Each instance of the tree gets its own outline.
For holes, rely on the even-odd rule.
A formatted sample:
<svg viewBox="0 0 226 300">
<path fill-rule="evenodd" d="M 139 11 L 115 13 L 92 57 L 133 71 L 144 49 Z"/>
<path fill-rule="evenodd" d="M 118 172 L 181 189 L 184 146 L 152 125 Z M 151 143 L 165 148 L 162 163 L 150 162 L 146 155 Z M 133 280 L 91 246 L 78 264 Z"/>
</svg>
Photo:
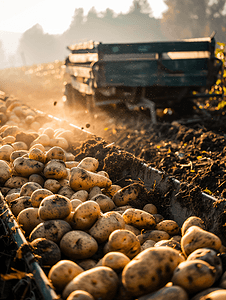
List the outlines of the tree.
<svg viewBox="0 0 226 300">
<path fill-rule="evenodd" d="M 162 25 L 162 29 L 165 35 L 170 39 L 186 38 L 197 37 L 210 36 L 213 31 L 217 31 L 217 39 L 225 42 L 226 22 L 226 7 L 225 0 L 188 0 L 184 1 L 178 0 L 165 0 L 165 4 L 168 6 L 168 10 L 163 14 L 161 25 Z"/>
</svg>

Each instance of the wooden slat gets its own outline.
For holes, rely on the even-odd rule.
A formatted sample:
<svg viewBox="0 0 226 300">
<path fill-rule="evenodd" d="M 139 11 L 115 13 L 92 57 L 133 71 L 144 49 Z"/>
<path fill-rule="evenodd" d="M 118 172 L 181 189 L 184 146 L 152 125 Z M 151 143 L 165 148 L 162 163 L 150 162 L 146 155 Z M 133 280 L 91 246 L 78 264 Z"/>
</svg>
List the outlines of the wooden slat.
<svg viewBox="0 0 226 300">
<path fill-rule="evenodd" d="M 73 87 L 74 88 L 80 92 L 80 93 L 85 94 L 91 95 L 92 94 L 92 90 L 90 86 L 86 84 L 80 82 L 75 79 L 77 78 L 72 77 L 71 82 L 71 83 Z"/>
<path fill-rule="evenodd" d="M 79 63 L 94 62 L 98 60 L 98 53 L 92 53 L 76 54 L 71 54 L 73 53 L 69 54 L 69 61 L 72 63 Z"/>
<path fill-rule="evenodd" d="M 90 67 L 74 66 L 66 66 L 66 73 L 68 73 L 73 76 L 78 77 L 90 78 L 92 75 L 92 68 Z"/>
</svg>

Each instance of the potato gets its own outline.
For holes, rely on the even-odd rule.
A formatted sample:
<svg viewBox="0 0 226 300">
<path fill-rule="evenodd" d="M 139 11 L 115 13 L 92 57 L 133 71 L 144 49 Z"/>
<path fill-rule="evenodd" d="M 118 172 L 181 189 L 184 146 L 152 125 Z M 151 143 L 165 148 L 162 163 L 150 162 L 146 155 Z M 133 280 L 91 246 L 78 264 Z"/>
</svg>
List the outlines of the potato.
<svg viewBox="0 0 226 300">
<path fill-rule="evenodd" d="M 138 197 L 140 190 L 140 185 L 135 183 L 133 184 L 131 184 L 125 187 L 120 190 L 117 191 L 114 195 L 112 199 L 114 202 L 116 206 L 121 206 L 125 205 L 129 203 L 129 201 L 136 200 Z"/>
<path fill-rule="evenodd" d="M 29 235 L 34 228 L 44 220 L 41 220 L 38 214 L 38 209 L 36 208 L 30 207 L 24 209 L 18 214 L 17 219 L 18 223 L 22 226 L 22 228 L 25 232 L 26 235 Z"/>
<path fill-rule="evenodd" d="M 79 162 L 75 161 L 75 155 L 73 153 L 69 152 L 66 152 L 65 150 L 66 158 L 66 162 L 71 162 L 69 161 L 77 163 L 76 167 L 77 166 Z"/>
<path fill-rule="evenodd" d="M 220 238 L 214 234 L 203 229 L 197 226 L 192 226 L 187 229 L 187 230 L 184 236 L 182 237 L 181 242 L 181 246 L 183 253 L 187 256 L 194 251 L 199 248 L 209 248 L 217 250 L 219 250 L 222 244 Z"/>
<path fill-rule="evenodd" d="M 62 291 L 69 282 L 76 276 L 84 271 L 79 265 L 72 261 L 68 260 L 61 260 L 56 263 L 56 264 L 52 266 L 48 274 L 48 278 L 53 285 L 56 290 L 58 291 Z"/>
<path fill-rule="evenodd" d="M 39 189 L 43 188 L 37 183 L 33 182 L 26 182 L 26 183 L 22 185 L 20 192 L 20 196 L 31 196 L 34 191 L 38 189 Z"/>
<path fill-rule="evenodd" d="M 36 148 L 40 149 L 44 154 L 45 152 L 45 148 L 42 144 L 38 143 L 35 144 L 30 146 L 29 152 L 30 151 L 35 148 Z"/>
<path fill-rule="evenodd" d="M 220 280 L 219 287 L 224 288 L 222 289 L 226 289 L 226 272 L 225 270 Z"/>
<path fill-rule="evenodd" d="M 67 232 L 62 238 L 60 242 L 60 248 L 63 254 L 67 256 L 69 258 L 74 260 L 75 259 L 84 259 L 92 257 L 97 251 L 98 249 L 98 245 L 95 239 L 92 237 L 87 233 L 83 231 L 77 230 L 74 230 Z"/>
<path fill-rule="evenodd" d="M 65 161 L 65 163 L 66 167 L 70 169 L 74 167 L 77 167 L 79 163 L 80 162 L 74 161 Z"/>
<path fill-rule="evenodd" d="M 50 240 L 43 238 L 39 238 L 34 240 L 29 244 L 32 246 L 32 252 L 38 257 L 39 263 L 42 266 L 52 266 L 58 262 L 61 258 L 61 254 L 59 246 L 54 242 Z"/>
<path fill-rule="evenodd" d="M 111 198 L 110 198 L 107 196 L 103 194 L 97 194 L 97 195 L 91 198 L 91 200 L 97 202 L 99 205 L 102 212 L 105 213 L 105 212 L 113 210 L 115 207 L 115 205 Z"/>
<path fill-rule="evenodd" d="M 0 160 L 0 184 L 4 184 L 11 176 L 11 173 L 10 168 L 6 161 L 2 160 Z"/>
<path fill-rule="evenodd" d="M 226 290 L 222 289 L 213 288 L 209 288 L 204 291 L 199 293 L 192 298 L 191 300 L 225 300 L 226 298 Z"/>
<path fill-rule="evenodd" d="M 72 205 L 72 211 L 74 211 L 79 205 L 83 203 L 81 200 L 77 199 L 72 199 L 74 200 L 70 200 Z M 74 215 L 74 212 L 73 213 Z"/>
<path fill-rule="evenodd" d="M 65 138 L 61 137 L 56 137 L 58 138 L 54 138 L 50 139 L 50 146 L 52 147 L 57 146 L 63 148 L 65 150 L 67 150 L 69 146 L 68 142 Z"/>
<path fill-rule="evenodd" d="M 42 188 L 38 189 L 37 189 L 31 194 L 31 198 L 30 198 L 32 205 L 34 208 L 38 208 L 39 207 L 41 202 L 44 198 L 48 196 L 52 195 L 54 194 L 50 191 L 46 189 Z"/>
<path fill-rule="evenodd" d="M 113 253 L 113 251 L 108 253 L 103 257 L 102 262 L 102 266 L 104 266 L 108 267 L 112 269 L 117 273 L 122 271 L 125 266 L 130 262 L 130 260 L 126 255 L 121 252 L 114 251 Z"/>
<path fill-rule="evenodd" d="M 53 159 L 46 164 L 44 168 L 43 173 L 46 178 L 57 179 L 63 179 L 68 177 L 68 175 L 67 170 L 65 164 L 62 160 Z"/>
<path fill-rule="evenodd" d="M 189 300 L 189 297 L 187 293 L 182 287 L 178 286 L 165 286 L 157 291 L 138 298 L 138 300 L 178 300 Z"/>
<path fill-rule="evenodd" d="M 164 217 L 160 214 L 153 214 L 154 219 L 155 217 L 156 224 L 157 224 L 164 220 Z"/>
<path fill-rule="evenodd" d="M 109 174 L 105 171 L 102 170 L 96 173 L 99 175 L 102 175 L 108 178 L 109 178 Z"/>
<path fill-rule="evenodd" d="M 170 247 L 179 251 L 181 251 L 181 246 L 179 242 L 175 241 L 170 239 L 171 240 L 163 240 L 156 242 L 154 246 L 157 247 L 161 246 L 165 246 Z"/>
<path fill-rule="evenodd" d="M 2 136 L 3 138 L 7 136 L 16 136 L 20 131 L 21 130 L 17 127 L 19 126 L 7 126 L 2 134 Z"/>
<path fill-rule="evenodd" d="M 8 145 L 4 145 L 0 147 L 0 160 L 10 161 L 10 158 L 11 154 L 14 150 L 14 148 L 12 146 Z"/>
<path fill-rule="evenodd" d="M 154 245 L 157 243 L 153 240 L 148 240 L 144 242 L 141 246 L 141 251 L 145 251 L 144 250 L 149 248 L 154 247 Z"/>
<path fill-rule="evenodd" d="M 55 179 L 47 179 L 44 183 L 44 188 L 49 190 L 54 194 L 56 194 L 59 190 L 61 187 L 60 182 Z"/>
<path fill-rule="evenodd" d="M 157 214 L 157 209 L 155 205 L 150 203 L 146 204 L 143 208 L 143 210 L 151 214 Z"/>
<path fill-rule="evenodd" d="M 10 156 L 10 161 L 13 162 L 16 158 L 21 157 L 28 153 L 28 151 L 26 150 L 16 150 L 12 152 Z"/>
<path fill-rule="evenodd" d="M 55 147 L 51 147 L 50 150 L 46 152 L 46 160 L 47 162 L 53 159 L 62 160 L 65 162 L 66 160 L 66 155 L 64 149 L 58 146 L 53 146 Z"/>
<path fill-rule="evenodd" d="M 89 230 L 89 234 L 96 239 L 98 243 L 102 243 L 106 241 L 111 233 L 115 230 L 118 229 L 122 229 L 125 227 L 125 223 L 123 218 L 119 213 L 115 212 L 111 211 L 113 212 L 108 212 L 103 214 L 94 224 Z"/>
<path fill-rule="evenodd" d="M 71 227 L 66 221 L 62 220 L 47 220 L 49 221 L 44 221 L 36 226 L 32 231 L 29 236 L 29 240 L 31 241 L 36 239 L 39 238 L 45 238 L 52 241 L 56 243 L 59 243 L 63 236 L 72 229 Z"/>
<path fill-rule="evenodd" d="M 175 270 L 172 277 L 171 281 L 172 281 L 174 285 L 178 285 L 185 289 L 187 293 L 192 294 L 197 293 L 212 286 L 214 284 L 215 280 L 215 275 L 216 271 L 215 268 L 205 261 L 197 259 L 195 260 L 185 261 L 179 264 Z"/>
<path fill-rule="evenodd" d="M 51 140 L 52 137 L 53 139 L 54 133 L 54 129 L 50 127 L 45 128 L 42 132 L 43 134 L 47 134 Z"/>
<path fill-rule="evenodd" d="M 109 197 L 113 197 L 116 192 L 122 188 L 122 187 L 118 185 L 114 185 L 112 184 L 111 186 L 106 188 L 102 189 L 102 193 L 108 196 Z"/>
<path fill-rule="evenodd" d="M 38 161 L 23 157 L 17 157 L 13 162 L 13 166 L 16 172 L 21 176 L 28 177 L 32 174 L 38 174 L 42 172 L 44 168 L 45 165 L 42 163 Z"/>
<path fill-rule="evenodd" d="M 13 193 L 9 193 L 5 196 L 5 200 L 9 203 L 14 200 L 18 198 L 19 198 L 20 194 L 19 192 L 15 192 Z"/>
<path fill-rule="evenodd" d="M 141 248 L 139 240 L 135 234 L 127 230 L 123 229 L 117 229 L 119 230 L 114 230 L 110 235 L 108 241 L 108 246 L 109 252 L 113 251 L 117 251 L 122 253 L 129 257 L 131 259 L 137 255 L 140 251 Z"/>
<path fill-rule="evenodd" d="M 82 190 L 75 192 L 71 197 L 70 199 L 72 200 L 74 199 L 78 199 L 82 201 L 83 202 L 85 202 L 88 198 L 89 195 L 87 191 L 83 190 Z"/>
<path fill-rule="evenodd" d="M 55 194 L 54 194 L 44 198 L 41 202 L 39 208 L 39 214 L 40 218 L 44 220 L 59 219 L 63 219 L 67 217 L 70 213 L 72 209 L 72 206 L 70 200 L 66 197 L 61 195 Z"/>
<path fill-rule="evenodd" d="M 27 144 L 25 142 L 21 141 L 17 141 L 13 143 L 12 142 L 12 146 L 16 152 L 17 150 L 21 151 L 26 151 L 27 153 L 28 148 Z"/>
<path fill-rule="evenodd" d="M 117 275 L 111 268 L 100 266 L 101 267 L 96 267 L 90 270 L 85 271 L 74 278 L 65 288 L 62 295 L 65 300 L 73 291 L 78 290 L 83 290 L 91 294 L 95 299 L 108 300 L 112 300 L 116 293 L 119 284 L 119 280 Z"/>
<path fill-rule="evenodd" d="M 96 221 L 101 215 L 101 210 L 99 204 L 94 201 L 90 200 L 85 202 L 84 202 L 78 206 L 76 208 L 74 211 L 73 220 L 74 224 L 73 228 L 76 229 L 83 230 L 87 230 L 93 226 L 93 225 Z"/>
<path fill-rule="evenodd" d="M 80 161 L 78 165 L 79 168 L 82 168 L 86 170 L 91 172 L 95 172 L 98 168 L 99 165 L 99 161 L 96 159 L 92 157 L 86 157 Z"/>
<path fill-rule="evenodd" d="M 45 146 L 49 146 L 50 144 L 50 139 L 48 135 L 46 134 L 41 134 L 29 145 L 32 146 L 33 146 L 37 144 L 42 144 L 45 148 Z"/>
<path fill-rule="evenodd" d="M 66 185 L 64 186 L 63 186 L 59 189 L 58 194 L 61 195 L 62 195 L 68 198 L 69 200 L 74 193 L 74 191 L 70 186 Z"/>
<path fill-rule="evenodd" d="M 95 173 L 86 170 L 78 167 L 75 167 L 71 169 L 70 168 L 69 184 L 75 191 L 82 190 L 86 190 L 88 191 L 95 186 L 102 188 L 110 186 L 112 184 L 111 180 L 104 176 L 95 174 Z"/>
<path fill-rule="evenodd" d="M 20 212 L 24 209 L 27 208 L 32 207 L 31 200 L 30 202 L 30 197 L 28 196 L 21 196 L 23 197 L 19 197 L 15 199 L 16 200 L 10 202 L 10 207 L 13 214 L 17 217 Z"/>
<path fill-rule="evenodd" d="M 173 220 L 164 220 L 162 221 L 157 224 L 155 229 L 157 230 L 161 230 L 166 232 L 170 235 L 172 236 L 173 235 L 177 235 L 179 233 L 180 229 L 177 223 Z"/>
<path fill-rule="evenodd" d="M 92 188 L 91 189 L 89 193 L 88 198 L 91 199 L 97 195 L 102 194 L 101 188 L 97 186 L 95 186 Z"/>
<path fill-rule="evenodd" d="M 150 229 L 155 227 L 156 223 L 154 217 L 150 214 L 142 210 L 137 209 L 133 208 L 129 208 L 122 215 L 125 222 L 125 223 L 133 226 L 139 229 Z"/>
<path fill-rule="evenodd" d="M 221 277 L 223 270 L 222 261 L 220 257 L 218 256 L 216 251 L 211 249 L 206 248 L 202 248 L 194 251 L 187 257 L 187 261 L 193 260 L 195 259 L 199 259 L 203 260 L 207 262 L 212 266 L 215 267 L 216 271 L 215 275 L 216 277 L 215 281 L 216 281 Z"/>
<path fill-rule="evenodd" d="M 184 259 L 177 250 L 167 247 L 153 247 L 145 250 L 140 253 L 126 265 L 122 272 L 122 282 L 125 288 L 135 297 L 144 295 L 157 290 L 165 285 L 171 278 L 175 269 Z"/>
<path fill-rule="evenodd" d="M 43 186 L 45 181 L 43 177 L 41 175 L 37 174 L 33 174 L 29 176 L 28 181 L 31 182 L 35 182 L 42 186 Z"/>
<path fill-rule="evenodd" d="M 46 160 L 46 154 L 38 148 L 34 148 L 30 150 L 28 154 L 30 159 L 36 160 L 41 162 L 45 164 Z"/>
<path fill-rule="evenodd" d="M 135 227 L 131 225 L 125 224 L 125 229 L 128 230 L 132 232 L 137 236 L 141 234 L 141 231 Z"/>
<path fill-rule="evenodd" d="M 97 262 L 95 260 L 91 259 L 85 259 L 78 261 L 79 266 L 84 270 L 88 270 L 94 267 L 95 267 Z"/>
<path fill-rule="evenodd" d="M 151 230 L 140 234 L 138 237 L 139 240 L 141 245 L 146 241 L 149 240 L 155 240 L 153 241 L 157 242 L 161 240 L 166 240 L 170 239 L 170 235 L 164 231 L 155 230 Z"/>
<path fill-rule="evenodd" d="M 15 142 L 16 138 L 13 136 L 7 136 L 2 139 L 2 143 L 3 145 L 7 144 L 11 144 Z"/>
<path fill-rule="evenodd" d="M 67 298 L 67 300 L 95 300 L 91 294 L 85 291 L 79 290 L 75 290 L 77 291 L 73 291 Z"/>
<path fill-rule="evenodd" d="M 198 217 L 194 216 L 190 216 L 192 217 L 187 218 L 184 222 L 181 228 L 181 235 L 183 236 L 186 232 L 189 227 L 193 226 L 197 226 L 203 229 L 205 229 L 205 225 L 202 219 Z"/>
</svg>

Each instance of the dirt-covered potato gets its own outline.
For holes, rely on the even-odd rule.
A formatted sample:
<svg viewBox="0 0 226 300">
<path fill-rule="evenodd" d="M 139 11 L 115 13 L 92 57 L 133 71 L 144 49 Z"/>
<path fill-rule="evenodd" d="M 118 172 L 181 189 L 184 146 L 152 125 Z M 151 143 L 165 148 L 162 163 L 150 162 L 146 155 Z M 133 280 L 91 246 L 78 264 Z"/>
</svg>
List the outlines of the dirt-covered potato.
<svg viewBox="0 0 226 300">
<path fill-rule="evenodd" d="M 181 242 L 181 246 L 183 253 L 187 256 L 191 253 L 197 249 L 202 248 L 211 248 L 209 249 L 219 250 L 222 244 L 220 238 L 216 235 L 201 228 L 197 226 L 192 226 L 187 229 L 187 230 L 184 236 L 182 237 Z"/>
<path fill-rule="evenodd" d="M 157 243 L 153 240 L 148 240 L 144 242 L 141 246 L 141 251 L 143 251 L 149 248 L 154 247 L 154 245 Z"/>
<path fill-rule="evenodd" d="M 97 186 L 93 186 L 95 187 L 91 188 L 88 194 L 88 198 L 91 199 L 97 195 L 102 194 L 101 188 Z"/>
<path fill-rule="evenodd" d="M 58 291 L 62 291 L 69 282 L 76 276 L 84 271 L 78 264 L 70 260 L 61 260 L 56 263 L 56 264 L 52 266 L 48 274 L 48 278 L 53 285 L 56 290 Z"/>
<path fill-rule="evenodd" d="M 125 266 L 130 262 L 130 259 L 124 254 L 121 252 L 113 251 L 104 255 L 103 259 L 102 260 L 102 266 L 106 266 L 111 268 L 112 269 L 117 273 L 122 271 Z"/>
<path fill-rule="evenodd" d="M 59 243 L 63 236 L 72 229 L 70 225 L 66 221 L 62 220 L 47 220 L 49 221 L 45 221 L 37 225 L 32 231 L 29 236 L 29 240 L 31 241 L 38 238 L 45 238 L 50 240 L 56 243 Z"/>
<path fill-rule="evenodd" d="M 93 225 L 96 221 L 101 215 L 101 210 L 99 205 L 97 202 L 90 200 L 85 202 L 84 202 L 75 208 L 73 218 L 74 225 L 73 227 L 74 229 L 83 230 L 87 230 L 93 226 Z"/>
<path fill-rule="evenodd" d="M 187 261 L 198 259 L 203 260 L 207 262 L 216 269 L 215 278 L 216 276 L 216 282 L 221 276 L 223 271 L 223 267 L 221 258 L 218 256 L 216 251 L 212 249 L 205 248 L 201 248 L 194 251 L 187 257 Z"/>
<path fill-rule="evenodd" d="M 95 186 L 97 186 L 101 188 L 103 188 L 111 186 L 112 182 L 111 180 L 104 176 L 100 175 L 97 174 L 78 167 L 75 167 L 71 169 L 70 168 L 69 184 L 75 191 L 82 190 L 86 190 L 88 191 Z"/>
<path fill-rule="evenodd" d="M 101 243 L 106 242 L 110 234 L 115 230 L 119 229 L 123 229 L 125 226 L 125 222 L 123 218 L 119 213 L 112 211 L 113 212 L 108 212 L 103 214 L 94 224 L 89 230 L 89 234 L 96 239 L 98 243 Z"/>
<path fill-rule="evenodd" d="M 31 159 L 23 157 L 17 157 L 13 162 L 13 166 L 16 172 L 21 176 L 28 177 L 32 174 L 37 174 L 41 173 L 44 169 L 44 165 L 45 166 L 43 163 L 36 160 Z"/>
<path fill-rule="evenodd" d="M 111 198 L 101 193 L 102 194 L 97 194 L 97 195 L 91 198 L 91 200 L 92 200 L 98 203 L 102 212 L 104 213 L 112 210 L 115 208 L 115 205 Z"/>
<path fill-rule="evenodd" d="M 212 288 L 207 289 L 197 294 L 193 297 L 192 296 L 191 300 L 225 300 L 226 298 L 226 291 L 225 289 L 215 288 L 212 287 Z"/>
<path fill-rule="evenodd" d="M 180 286 L 183 288 L 188 292 L 186 293 L 192 294 L 197 293 L 212 286 L 214 284 L 216 276 L 216 269 L 208 263 L 207 262 L 202 260 L 197 259 L 195 260 L 185 261 L 179 264 L 176 269 L 175 269 L 171 280 L 175 286 L 176 285 Z"/>
<path fill-rule="evenodd" d="M 74 190 L 68 185 L 65 184 L 65 185 L 60 188 L 58 192 L 59 195 L 62 195 L 68 198 L 69 200 L 74 193 Z M 61 180 L 60 183 L 61 184 L 62 184 Z"/>
<path fill-rule="evenodd" d="M 125 222 L 125 223 L 133 226 L 139 229 L 151 229 L 155 227 L 156 223 L 154 218 L 153 215 L 150 214 L 142 210 L 133 208 L 129 208 L 122 215 Z"/>
<path fill-rule="evenodd" d="M 135 227 L 131 225 L 125 224 L 125 229 L 128 230 L 132 232 L 137 236 L 141 234 L 141 231 Z"/>
<path fill-rule="evenodd" d="M 203 229 L 205 229 L 205 225 L 203 220 L 200 218 L 196 216 L 192 216 L 188 218 L 184 221 L 184 222 L 181 228 L 181 235 L 183 236 L 186 232 L 189 227 L 193 226 L 197 226 Z"/>
<path fill-rule="evenodd" d="M 167 286 L 162 288 L 157 291 L 147 295 L 139 297 L 138 300 L 178 300 L 189 300 L 189 297 L 187 293 L 182 287 L 178 286 Z"/>
<path fill-rule="evenodd" d="M 28 155 L 30 159 L 36 160 L 41 162 L 45 164 L 46 160 L 46 154 L 38 148 L 33 148 L 29 151 Z"/>
<path fill-rule="evenodd" d="M 86 202 L 84 201 L 88 200 L 89 193 L 87 191 L 83 190 L 80 190 L 76 192 L 71 196 L 70 200 L 77 199 L 81 200 L 82 202 Z"/>
<path fill-rule="evenodd" d="M 26 150 L 16 150 L 12 152 L 10 156 L 10 161 L 13 162 L 16 158 L 21 157 L 27 154 L 29 152 Z"/>
<path fill-rule="evenodd" d="M 61 187 L 61 186 L 58 180 L 54 179 L 48 179 L 44 182 L 44 186 L 43 186 L 44 188 L 49 190 L 54 194 L 56 194 L 59 190 Z"/>
<path fill-rule="evenodd" d="M 65 162 L 66 160 L 66 154 L 63 148 L 62 148 L 58 146 L 53 146 L 55 147 L 51 147 L 46 153 L 46 160 L 47 162 L 53 159 L 62 160 Z"/>
<path fill-rule="evenodd" d="M 33 174 L 29 176 L 28 181 L 31 182 L 35 182 L 41 185 L 42 186 L 43 186 L 45 181 L 43 177 L 39 174 Z"/>
<path fill-rule="evenodd" d="M 17 219 L 18 223 L 22 226 L 22 228 L 25 232 L 26 236 L 30 234 L 30 233 L 36 226 L 42 222 L 44 221 L 42 220 L 41 220 L 38 214 L 38 208 L 29 207 L 29 208 L 24 209 L 18 214 Z"/>
<path fill-rule="evenodd" d="M 97 263 L 96 260 L 90 259 L 82 259 L 84 260 L 79 260 L 78 263 L 80 267 L 84 270 L 88 270 L 96 266 Z"/>
<path fill-rule="evenodd" d="M 14 150 L 14 148 L 10 145 L 7 144 L 0 147 L 0 160 L 10 161 L 10 158 L 11 154 Z"/>
<path fill-rule="evenodd" d="M 49 190 L 42 188 L 38 189 L 37 189 L 31 194 L 31 198 L 30 199 L 33 207 L 37 208 L 39 207 L 41 202 L 44 198 L 48 196 L 53 195 L 53 193 Z"/>
<path fill-rule="evenodd" d="M 121 189 L 123 188 L 121 186 L 112 184 L 110 187 L 104 188 L 102 189 L 102 193 L 106 195 L 111 198 L 113 197 L 115 193 Z"/>
<path fill-rule="evenodd" d="M 75 259 L 84 259 L 92 257 L 97 251 L 98 249 L 98 245 L 96 240 L 87 233 L 83 231 L 77 230 L 73 230 L 68 232 L 62 237 L 62 238 L 60 242 L 60 248 L 63 254 L 67 256 L 69 258 L 74 260 Z"/>
<path fill-rule="evenodd" d="M 46 178 L 57 179 L 63 179 L 68 177 L 68 173 L 64 161 L 55 159 L 51 160 L 46 164 L 44 168 L 43 173 Z"/>
<path fill-rule="evenodd" d="M 101 170 L 102 171 L 98 171 L 97 174 L 102 175 L 108 178 L 109 178 L 109 174 L 105 171 Z"/>
<path fill-rule="evenodd" d="M 77 199 L 73 199 L 71 201 L 70 199 L 72 206 L 72 210 L 74 214 L 74 211 L 79 205 L 83 203 L 81 200 Z"/>
<path fill-rule="evenodd" d="M 0 184 L 4 184 L 11 176 L 11 173 L 10 168 L 7 162 L 3 160 L 0 160 Z"/>
<path fill-rule="evenodd" d="M 41 134 L 29 145 L 32 146 L 33 146 L 37 144 L 42 144 L 45 148 L 45 146 L 49 146 L 50 144 L 50 139 L 48 135 L 46 134 Z"/>
<path fill-rule="evenodd" d="M 67 300 L 95 300 L 91 294 L 85 291 L 81 290 L 75 290 L 77 291 L 73 291 L 67 298 Z"/>
<path fill-rule="evenodd" d="M 131 259 L 137 255 L 140 251 L 141 248 L 139 240 L 135 234 L 130 231 L 123 229 L 117 229 L 119 230 L 114 230 L 110 235 L 108 241 L 108 246 L 109 252 L 116 251 L 120 252 L 124 254 Z"/>
<path fill-rule="evenodd" d="M 90 157 L 86 157 L 84 158 L 79 162 L 78 167 L 82 168 L 88 171 L 94 172 L 98 169 L 99 163 L 99 162 L 96 158 Z"/>
<path fill-rule="evenodd" d="M 156 242 L 154 246 L 157 247 L 161 246 L 165 246 L 170 247 L 179 251 L 181 251 L 181 247 L 180 243 L 174 240 L 170 239 L 168 240 L 163 240 Z"/>
<path fill-rule="evenodd" d="M 149 203 L 147 204 L 143 207 L 143 210 L 153 215 L 153 214 L 157 214 L 158 213 L 157 208 L 154 204 Z"/>
<path fill-rule="evenodd" d="M 180 252 L 176 250 L 169 247 L 153 247 L 145 250 L 140 253 L 126 265 L 122 272 L 122 282 L 125 288 L 135 297 L 144 295 L 157 290 L 165 285 L 171 278 L 175 269 L 184 259 Z"/>
<path fill-rule="evenodd" d="M 31 201 L 30 200 L 30 196 L 21 196 L 23 197 L 19 197 L 14 200 L 10 202 L 10 207 L 13 214 L 17 217 L 20 212 L 26 208 L 32 207 Z"/>
<path fill-rule="evenodd" d="M 32 246 L 33 252 L 38 258 L 38 260 L 41 266 L 52 266 L 58 262 L 61 258 L 61 252 L 59 246 L 54 242 L 50 240 L 43 238 L 38 238 L 34 240 L 29 244 Z"/>
<path fill-rule="evenodd" d="M 17 141 L 13 143 L 12 142 L 12 146 L 16 152 L 18 150 L 22 151 L 26 151 L 27 153 L 28 148 L 27 144 L 25 142 L 21 141 Z"/>
<path fill-rule="evenodd" d="M 150 240 L 155 240 L 153 241 L 157 242 L 161 240 L 166 240 L 170 239 L 170 235 L 164 231 L 156 230 L 148 230 L 150 231 L 142 232 L 143 233 L 138 236 L 141 246 L 145 241 Z"/>
<path fill-rule="evenodd" d="M 117 275 L 111 268 L 103 266 L 99 266 L 101 267 L 96 267 L 90 270 L 85 271 L 75 277 L 65 288 L 62 295 L 65 300 L 73 291 L 78 290 L 83 290 L 91 294 L 95 299 L 108 300 L 112 300 L 116 293 L 119 284 L 119 280 Z"/>
<path fill-rule="evenodd" d="M 130 202 L 128 201 L 136 200 L 139 194 L 140 190 L 140 185 L 135 183 L 133 184 L 131 184 L 117 191 L 114 195 L 112 199 L 114 202 L 116 206 L 121 206 L 126 205 Z"/>
<path fill-rule="evenodd" d="M 156 224 L 157 224 L 164 220 L 164 217 L 160 214 L 153 214 L 154 219 L 155 217 Z"/>
<path fill-rule="evenodd" d="M 179 233 L 180 229 L 178 224 L 173 220 L 164 220 L 160 222 L 156 225 L 155 229 L 157 230 L 161 230 L 167 232 L 168 234 L 172 236 L 173 235 L 177 235 Z"/>
<path fill-rule="evenodd" d="M 72 210 L 72 206 L 70 200 L 66 197 L 61 195 L 55 194 L 54 194 L 44 198 L 41 202 L 39 208 L 39 214 L 40 218 L 44 220 L 63 219 L 67 217 L 70 213 Z"/>
<path fill-rule="evenodd" d="M 39 183 L 33 182 L 26 182 L 21 188 L 20 192 L 20 196 L 31 196 L 34 191 L 38 189 L 41 189 L 42 188 L 41 185 L 37 184 Z"/>
</svg>

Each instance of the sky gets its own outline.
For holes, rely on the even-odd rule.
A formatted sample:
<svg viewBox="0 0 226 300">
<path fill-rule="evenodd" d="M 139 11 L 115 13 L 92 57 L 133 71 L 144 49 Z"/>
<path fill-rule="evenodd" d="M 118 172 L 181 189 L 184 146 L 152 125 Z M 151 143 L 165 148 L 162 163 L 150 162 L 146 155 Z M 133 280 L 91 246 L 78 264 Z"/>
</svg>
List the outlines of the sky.
<svg viewBox="0 0 226 300">
<path fill-rule="evenodd" d="M 85 16 L 91 8 L 94 6 L 97 12 L 102 12 L 109 8 L 113 10 L 116 14 L 121 13 L 127 13 L 134 0 L 0 0 L 0 10 L 1 14 L 0 23 L 0 31 L 18 32 L 22 33 L 38 23 L 42 26 L 44 32 L 51 34 L 61 34 L 68 29 L 76 8 L 83 8 Z M 168 9 L 163 0 L 148 0 L 153 13 L 153 17 L 160 18 L 163 11 Z"/>
</svg>

